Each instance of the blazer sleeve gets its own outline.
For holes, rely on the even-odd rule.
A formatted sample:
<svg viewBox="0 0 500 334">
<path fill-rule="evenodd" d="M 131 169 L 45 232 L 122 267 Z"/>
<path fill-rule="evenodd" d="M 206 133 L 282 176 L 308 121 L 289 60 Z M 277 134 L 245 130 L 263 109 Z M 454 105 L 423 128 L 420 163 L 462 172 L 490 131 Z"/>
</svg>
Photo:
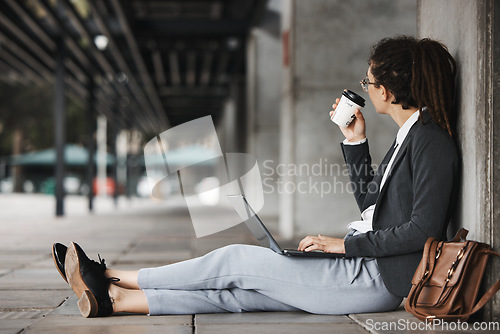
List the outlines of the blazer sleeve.
<svg viewBox="0 0 500 334">
<path fill-rule="evenodd" d="M 345 240 L 346 255 L 350 257 L 359 256 L 380 257 L 411 253 L 421 251 L 428 237 L 440 238 L 449 218 L 450 206 L 454 196 L 455 186 L 458 181 L 458 155 L 452 138 L 443 138 L 444 134 L 423 133 L 419 135 L 419 140 L 415 140 L 411 148 L 410 157 L 411 171 L 408 176 L 409 186 L 413 187 L 413 197 L 410 221 L 404 222 L 392 221 L 391 205 L 382 205 L 390 203 L 377 203 L 376 211 L 380 208 L 379 216 L 374 215 L 374 230 L 366 233 L 351 237 Z M 391 226 L 384 229 L 376 229 L 376 226 Z M 386 189 L 390 191 L 397 191 L 397 189 Z"/>
<path fill-rule="evenodd" d="M 367 192 L 368 185 L 373 178 L 373 171 L 371 163 L 371 158 L 369 151 L 368 141 L 358 145 L 347 145 L 341 144 L 343 154 L 349 173 L 354 192 L 354 195 L 360 211 L 363 211 L 363 205 Z"/>
</svg>

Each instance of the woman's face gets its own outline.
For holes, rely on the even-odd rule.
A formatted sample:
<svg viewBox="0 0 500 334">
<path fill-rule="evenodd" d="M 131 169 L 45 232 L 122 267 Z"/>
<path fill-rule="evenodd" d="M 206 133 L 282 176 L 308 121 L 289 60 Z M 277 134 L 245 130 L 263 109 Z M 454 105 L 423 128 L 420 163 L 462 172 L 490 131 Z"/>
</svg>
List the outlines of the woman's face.
<svg viewBox="0 0 500 334">
<path fill-rule="evenodd" d="M 383 86 L 378 86 L 373 84 L 369 84 L 368 87 L 368 93 L 377 113 L 381 114 L 385 114 L 387 106 L 386 101 L 383 97 L 384 97 L 382 90 L 383 90 Z M 367 71 L 367 75 L 370 83 L 376 82 L 375 81 L 375 79 L 371 72 L 371 68 L 369 67 Z"/>
</svg>

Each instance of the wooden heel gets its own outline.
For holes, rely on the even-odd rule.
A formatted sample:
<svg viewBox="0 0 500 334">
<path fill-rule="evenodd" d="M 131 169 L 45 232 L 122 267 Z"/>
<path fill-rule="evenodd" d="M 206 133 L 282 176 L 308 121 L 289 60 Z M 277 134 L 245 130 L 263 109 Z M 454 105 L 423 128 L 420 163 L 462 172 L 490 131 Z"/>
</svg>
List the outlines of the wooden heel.
<svg viewBox="0 0 500 334">
<path fill-rule="evenodd" d="M 98 305 L 97 301 L 93 295 L 89 290 L 85 290 L 83 294 L 81 296 L 77 303 L 80 311 L 83 317 L 90 318 L 94 317 L 97 315 L 98 309 Z"/>
<path fill-rule="evenodd" d="M 68 282 L 72 289 L 74 291 L 78 298 L 81 298 L 85 290 L 91 290 L 85 283 L 81 274 L 81 264 L 76 248 L 73 242 L 68 249 L 66 254 L 65 265 L 65 271 Z"/>
</svg>

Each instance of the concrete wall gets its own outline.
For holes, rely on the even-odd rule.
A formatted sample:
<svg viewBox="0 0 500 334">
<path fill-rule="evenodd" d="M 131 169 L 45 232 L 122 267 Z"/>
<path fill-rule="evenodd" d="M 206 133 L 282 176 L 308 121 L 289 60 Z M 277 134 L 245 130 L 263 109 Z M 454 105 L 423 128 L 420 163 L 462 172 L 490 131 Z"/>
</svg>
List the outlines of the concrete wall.
<svg viewBox="0 0 500 334">
<path fill-rule="evenodd" d="M 418 37 L 430 37 L 441 41 L 446 44 L 458 63 L 459 68 L 458 89 L 458 118 L 457 141 L 462 157 L 462 185 L 459 210 L 455 224 L 455 231 L 461 225 L 469 230 L 469 239 L 490 243 L 497 251 L 500 246 L 499 211 L 500 177 L 498 144 L 500 137 L 500 125 L 498 121 L 500 102 L 498 97 L 500 85 L 500 77 L 498 60 L 500 56 L 499 42 L 500 26 L 498 18 L 500 6 L 498 1 L 441 0 L 420 0 L 418 6 Z M 495 302 L 485 307 L 485 319 L 500 320 L 500 298 L 496 297 Z M 488 283 L 493 283 L 500 275 L 500 266 L 491 265 L 488 274 Z"/>
<path fill-rule="evenodd" d="M 374 163 L 378 164 L 393 140 L 398 129 L 393 120 L 376 114 L 367 94 L 362 91 L 359 82 L 366 75 L 370 46 L 382 38 L 399 34 L 416 35 L 416 0 L 392 1 L 376 1 L 354 0 L 349 2 L 338 0 L 283 0 L 283 39 L 284 49 L 289 58 L 289 63 L 284 64 L 284 78 L 281 121 L 281 161 L 287 168 L 276 169 L 283 184 L 279 190 L 281 202 L 280 216 L 281 232 L 284 236 L 324 233 L 334 236 L 342 235 L 347 231 L 346 223 L 359 219 L 360 214 L 351 192 L 346 186 L 348 181 L 339 144 L 344 138 L 337 126 L 328 119 L 332 104 L 345 88 L 351 89 L 366 97 L 367 103 L 364 112 L 367 123 L 367 133 Z"/>
</svg>

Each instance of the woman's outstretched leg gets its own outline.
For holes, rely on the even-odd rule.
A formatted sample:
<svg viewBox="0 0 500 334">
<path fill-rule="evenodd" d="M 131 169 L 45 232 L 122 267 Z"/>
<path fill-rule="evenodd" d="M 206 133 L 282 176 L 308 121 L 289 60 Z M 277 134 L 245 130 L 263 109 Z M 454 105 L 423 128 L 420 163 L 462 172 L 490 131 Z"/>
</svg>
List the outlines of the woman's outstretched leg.
<svg viewBox="0 0 500 334">
<path fill-rule="evenodd" d="M 90 261 L 78 245 L 72 244 L 66 257 L 65 265 L 69 283 L 79 298 L 78 306 L 85 317 L 104 316 L 119 312 L 126 312 L 160 314 L 188 314 L 212 312 L 271 311 L 303 310 L 311 313 L 338 314 L 387 311 L 400 304 L 401 298 L 392 295 L 386 290 L 374 259 L 355 258 L 349 259 L 293 259 L 275 253 L 267 248 L 244 245 L 232 245 L 214 251 L 202 257 L 157 268 L 141 269 L 138 273 L 108 270 L 105 274 Z M 123 285 L 134 288 L 138 286 L 143 290 L 127 289 L 115 285 L 118 281 L 108 276 L 123 278 Z"/>
<path fill-rule="evenodd" d="M 375 260 L 360 258 L 339 258 L 327 259 L 293 258 L 277 254 L 268 248 L 245 245 L 232 245 L 215 250 L 202 257 L 156 268 L 140 269 L 138 275 L 138 285 L 146 293 L 151 314 L 171 314 L 181 309 L 179 305 L 185 304 L 185 313 L 204 312 L 197 307 L 204 301 L 207 305 L 212 304 L 215 309 L 209 308 L 210 312 L 236 312 L 243 310 L 271 310 L 300 309 L 311 313 L 338 314 L 387 311 L 399 305 L 401 299 L 388 292 L 383 283 Z M 275 309 L 268 309 L 269 299 L 276 302 Z"/>
</svg>

